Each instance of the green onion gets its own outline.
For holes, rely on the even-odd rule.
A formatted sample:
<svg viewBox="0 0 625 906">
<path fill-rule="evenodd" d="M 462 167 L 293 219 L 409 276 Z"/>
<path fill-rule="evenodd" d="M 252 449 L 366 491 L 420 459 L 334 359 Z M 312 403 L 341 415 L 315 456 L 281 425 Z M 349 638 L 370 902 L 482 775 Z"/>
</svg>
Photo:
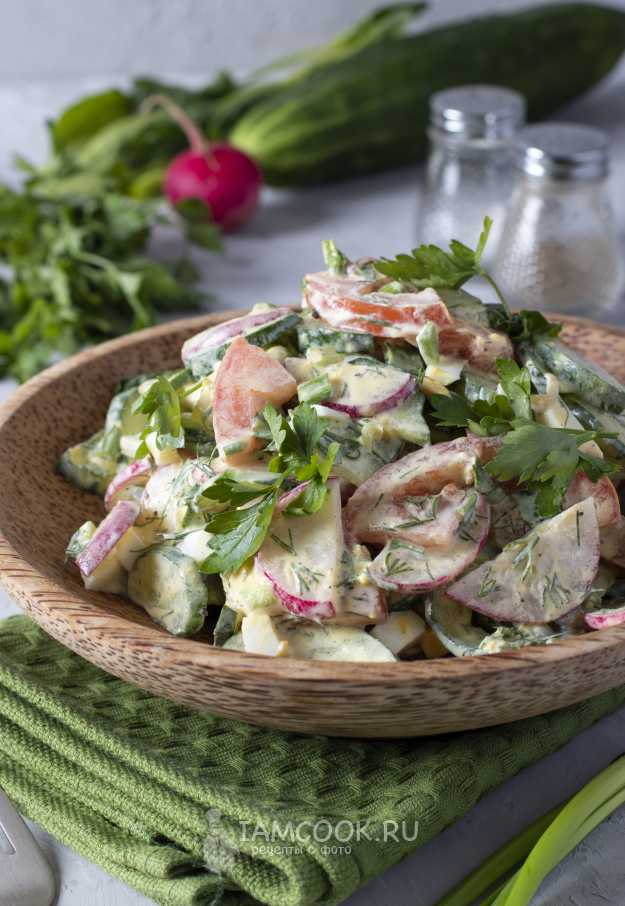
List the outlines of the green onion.
<svg viewBox="0 0 625 906">
<path fill-rule="evenodd" d="M 468 906 L 499 881 L 497 888 L 480 901 L 480 906 L 528 906 L 543 880 L 584 838 L 625 801 L 625 755 L 598 775 L 564 805 L 558 807 L 539 819 L 499 850 L 441 900 L 437 906 Z M 501 880 L 522 858 L 526 858 L 520 869 L 507 880 Z"/>
<path fill-rule="evenodd" d="M 508 882 L 494 901 L 494 906 L 527 906 L 545 877 L 594 829 L 619 806 L 625 801 L 625 757 L 621 757 L 596 777 L 570 800 L 539 840 L 521 868 Z"/>
<path fill-rule="evenodd" d="M 503 846 L 440 901 L 436 906 L 469 906 L 479 897 L 525 858 L 561 809 L 561 805 L 539 818 L 521 833 Z M 496 893 L 502 888 L 500 884 Z"/>
<path fill-rule="evenodd" d="M 320 403 L 332 397 L 333 389 L 327 375 L 323 374 L 306 381 L 299 385 L 298 390 L 298 398 L 300 402 L 309 404 Z"/>
</svg>

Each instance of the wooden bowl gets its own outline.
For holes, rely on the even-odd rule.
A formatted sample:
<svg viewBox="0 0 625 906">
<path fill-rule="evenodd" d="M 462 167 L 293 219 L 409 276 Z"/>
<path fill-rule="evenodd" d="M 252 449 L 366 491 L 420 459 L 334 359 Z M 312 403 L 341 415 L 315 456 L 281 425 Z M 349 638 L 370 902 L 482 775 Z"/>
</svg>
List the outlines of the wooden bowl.
<svg viewBox="0 0 625 906">
<path fill-rule="evenodd" d="M 625 682 L 625 628 L 606 629 L 544 647 L 530 647 L 497 655 L 385 664 L 355 664 L 267 658 L 215 649 L 208 642 L 209 636 L 192 639 L 174 638 L 152 623 L 138 607 L 117 597 L 85 591 L 79 578 L 63 567 L 64 547 L 75 528 L 88 518 L 101 519 L 104 510 L 98 498 L 73 488 L 55 473 L 54 466 L 64 448 L 88 436 L 100 425 L 117 380 L 125 376 L 177 366 L 181 342 L 200 329 L 232 317 L 232 312 L 174 322 L 98 346 L 49 369 L 22 386 L 0 409 L 0 579 L 5 588 L 51 636 L 103 669 L 152 692 L 197 709 L 265 726 L 300 732 L 359 737 L 408 737 L 463 730 L 517 720 L 566 706 Z M 579 319 L 566 319 L 565 340 L 625 380 L 625 332 Z"/>
</svg>

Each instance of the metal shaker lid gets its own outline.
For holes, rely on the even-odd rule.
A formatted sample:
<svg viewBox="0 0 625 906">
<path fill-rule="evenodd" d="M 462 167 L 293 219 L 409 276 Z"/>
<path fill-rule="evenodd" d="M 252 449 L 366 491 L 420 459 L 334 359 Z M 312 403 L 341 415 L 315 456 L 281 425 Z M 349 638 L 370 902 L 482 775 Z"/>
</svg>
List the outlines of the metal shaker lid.
<svg viewBox="0 0 625 906">
<path fill-rule="evenodd" d="M 510 138 L 525 123 L 526 100 L 520 93 L 499 86 L 479 84 L 460 86 L 435 93 L 430 100 L 430 113 L 431 125 L 452 137 L 474 139 L 502 140 Z"/>
<path fill-rule="evenodd" d="M 515 165 L 529 176 L 565 180 L 598 180 L 606 177 L 609 167 L 609 146 L 607 134 L 600 129 L 574 124 L 554 122 L 527 127 L 519 132 L 513 143 L 513 154 Z"/>
</svg>

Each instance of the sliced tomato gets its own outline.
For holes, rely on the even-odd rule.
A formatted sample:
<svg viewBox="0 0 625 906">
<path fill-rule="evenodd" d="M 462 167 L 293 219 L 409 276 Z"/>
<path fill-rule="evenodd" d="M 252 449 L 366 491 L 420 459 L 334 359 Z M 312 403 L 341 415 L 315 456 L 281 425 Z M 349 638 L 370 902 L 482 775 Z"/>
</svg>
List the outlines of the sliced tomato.
<svg viewBox="0 0 625 906">
<path fill-rule="evenodd" d="M 325 321 L 334 327 L 395 339 L 413 337 L 426 322 L 433 322 L 440 326 L 452 325 L 452 318 L 445 304 L 432 288 L 413 293 L 386 294 L 379 291 L 384 281 L 374 282 L 322 272 L 305 276 L 304 299 Z"/>
<path fill-rule="evenodd" d="M 251 345 L 243 337 L 237 337 L 231 343 L 220 365 L 216 376 L 213 409 L 213 424 L 216 440 L 221 456 L 229 462 L 242 462 L 261 443 L 253 436 L 253 424 L 255 416 L 269 403 L 279 407 L 287 402 L 297 391 L 297 384 L 286 369 L 261 348 Z"/>
<path fill-rule="evenodd" d="M 464 359 L 476 369 L 486 372 L 494 372 L 497 358 L 513 358 L 513 349 L 512 344 L 508 336 L 498 331 L 492 330 L 482 326 L 456 319 L 453 325 L 444 327 L 439 332 L 439 349 L 441 354 Z"/>
</svg>

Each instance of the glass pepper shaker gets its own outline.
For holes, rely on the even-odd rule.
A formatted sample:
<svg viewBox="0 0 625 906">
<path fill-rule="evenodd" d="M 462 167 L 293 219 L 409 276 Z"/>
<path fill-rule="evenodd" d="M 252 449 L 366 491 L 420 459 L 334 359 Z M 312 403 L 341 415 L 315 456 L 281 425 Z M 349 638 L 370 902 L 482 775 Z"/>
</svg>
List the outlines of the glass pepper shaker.
<svg viewBox="0 0 625 906">
<path fill-rule="evenodd" d="M 482 85 L 469 85 L 437 92 L 430 100 L 430 122 L 429 135 L 431 146 L 426 171 L 426 179 L 417 225 L 417 240 L 447 248 L 450 239 L 456 238 L 475 248 L 485 214 L 493 218 L 493 226 L 487 249 L 487 259 L 492 258 L 512 185 L 512 171 L 510 155 L 510 141 L 525 122 L 525 99 L 515 91 L 496 86 Z"/>
<path fill-rule="evenodd" d="M 599 129 L 571 124 L 551 123 L 526 128 L 519 133 L 514 144 L 514 163 L 518 173 L 517 184 L 511 198 L 493 270 L 500 286 L 511 307 L 537 308 L 554 312 L 597 316 L 614 314 L 623 288 L 624 272 L 616 225 L 606 185 L 609 167 L 609 150 L 607 136 Z"/>
</svg>

